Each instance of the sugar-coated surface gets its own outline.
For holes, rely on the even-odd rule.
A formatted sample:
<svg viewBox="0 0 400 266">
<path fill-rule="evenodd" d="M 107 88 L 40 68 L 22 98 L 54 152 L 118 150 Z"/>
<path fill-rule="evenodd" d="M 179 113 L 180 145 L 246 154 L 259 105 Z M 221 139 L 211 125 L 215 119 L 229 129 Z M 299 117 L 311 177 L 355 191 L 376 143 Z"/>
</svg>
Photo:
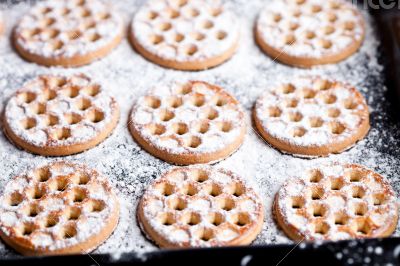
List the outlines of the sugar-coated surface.
<svg viewBox="0 0 400 266">
<path fill-rule="evenodd" d="M 84 153 L 65 158 L 84 163 L 108 175 L 117 188 L 121 205 L 121 218 L 117 229 L 107 242 L 95 252 L 149 251 L 157 248 L 142 235 L 135 219 L 137 203 L 145 188 L 157 177 L 172 166 L 153 157 L 141 149 L 133 140 L 127 128 L 129 112 L 134 102 L 150 88 L 171 81 L 184 81 L 188 79 L 204 80 L 221 86 L 234 95 L 244 106 L 249 119 L 254 102 L 269 85 L 276 80 L 289 81 L 296 75 L 312 74 L 332 76 L 339 80 L 349 82 L 360 90 L 366 98 L 371 108 L 372 128 L 367 138 L 347 152 L 321 159 L 305 160 L 282 154 L 271 148 L 264 142 L 249 128 L 248 135 L 244 144 L 233 156 L 217 165 L 230 169 L 249 180 L 259 192 L 264 201 L 266 215 L 264 227 L 254 244 L 286 243 L 290 242 L 276 226 L 270 214 L 273 197 L 285 180 L 307 167 L 324 162 L 343 161 L 361 163 L 375 170 L 388 178 L 398 194 L 400 193 L 399 153 L 397 149 L 400 137 L 398 126 L 392 122 L 387 96 L 387 91 L 382 82 L 381 76 L 383 68 L 377 61 L 377 49 L 379 44 L 373 28 L 371 18 L 366 15 L 367 23 L 366 41 L 358 54 L 337 65 L 320 67 L 309 71 L 292 68 L 275 63 L 261 52 L 254 42 L 253 35 L 253 24 L 259 11 L 264 5 L 266 1 L 256 0 L 235 0 L 230 2 L 241 24 L 242 36 L 238 52 L 230 61 L 214 69 L 200 72 L 183 72 L 164 69 L 145 60 L 133 50 L 126 39 L 110 56 L 93 64 L 79 69 L 65 70 L 58 68 L 51 69 L 24 62 L 13 50 L 6 36 L 0 39 L 0 104 L 3 109 L 6 102 L 24 82 L 38 75 L 51 72 L 62 73 L 73 73 L 84 72 L 104 84 L 116 98 L 121 107 L 121 120 L 113 135 L 99 146 Z M 17 149 L 0 133 L 0 190 L 14 176 L 30 166 L 53 160 L 32 155 Z M 120 0 L 111 1 L 120 10 L 127 25 L 143 1 Z M 16 5 L 7 10 L 7 37 L 13 24 L 29 7 L 22 5 Z M 17 254 L 5 247 L 4 243 L 0 243 L 0 255 L 10 257 Z"/>
</svg>

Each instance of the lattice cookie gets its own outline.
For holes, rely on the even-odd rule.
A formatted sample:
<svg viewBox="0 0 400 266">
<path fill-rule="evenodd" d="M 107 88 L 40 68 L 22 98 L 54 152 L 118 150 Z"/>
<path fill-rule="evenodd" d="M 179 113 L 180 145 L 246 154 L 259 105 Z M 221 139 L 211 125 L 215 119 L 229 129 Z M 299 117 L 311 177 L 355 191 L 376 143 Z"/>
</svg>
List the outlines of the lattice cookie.
<svg viewBox="0 0 400 266">
<path fill-rule="evenodd" d="M 239 39 L 239 25 L 235 16 L 222 5 L 220 1 L 212 0 L 199 1 L 197 0 L 150 0 L 138 11 L 133 20 L 131 28 L 131 40 L 135 48 L 147 59 L 165 67 L 183 70 L 201 70 L 216 66 L 231 58 L 237 48 Z"/>
<path fill-rule="evenodd" d="M 251 187 L 247 185 L 245 181 L 235 174 L 229 171 L 221 169 L 198 167 L 175 168 L 154 182 L 145 192 L 138 206 L 138 219 L 145 233 L 160 246 L 170 248 L 243 245 L 250 244 L 256 237 L 262 228 L 264 213 L 264 209 L 259 197 Z"/>
<path fill-rule="evenodd" d="M 277 221 L 287 235 L 294 240 L 341 240 L 357 238 L 370 238 L 385 237 L 391 235 L 397 226 L 398 214 L 398 207 L 395 194 L 388 181 L 380 175 L 361 166 L 352 164 L 342 165 L 335 164 L 314 169 L 307 172 L 298 177 L 288 180 L 282 187 L 276 195 L 273 209 Z"/>
<path fill-rule="evenodd" d="M 273 0 L 268 2 L 265 8 L 261 13 L 256 24 L 256 39 L 261 48 L 274 59 L 286 64 L 302 67 L 310 67 L 316 65 L 335 63 L 345 59 L 357 51 L 360 47 L 364 39 L 365 31 L 365 24 L 361 13 L 350 2 L 343 0 Z"/>
<path fill-rule="evenodd" d="M 0 237 L 9 245 L 19 252 L 25 255 L 47 255 L 81 253 L 89 252 L 94 249 L 109 237 L 118 223 L 119 211 L 119 205 L 116 197 L 107 179 L 96 171 L 81 165 L 65 162 L 56 162 L 33 169 L 14 178 L 6 185 L 0 199 Z"/>
<path fill-rule="evenodd" d="M 111 134 L 118 122 L 119 116 L 119 108 L 115 100 L 104 91 L 101 85 L 95 83 L 89 78 L 84 75 L 75 75 L 68 77 L 60 76 L 44 75 L 27 82 L 9 101 L 5 109 L 4 118 L 4 128 L 6 134 L 12 142 L 30 152 L 37 154 L 49 156 L 60 156 L 78 153 L 96 146 Z"/>
<path fill-rule="evenodd" d="M 22 19 L 15 28 L 14 37 L 15 47 L 22 57 L 30 61 L 40 64 L 50 66 L 58 65 L 68 67 L 74 67 L 87 64 L 104 57 L 112 51 L 120 42 L 123 36 L 123 22 L 119 15 L 110 6 L 103 3 L 99 0 L 45 0 L 37 3 Z"/>
<path fill-rule="evenodd" d="M 258 99 L 253 112 L 256 127 L 266 141 L 281 151 L 302 156 L 325 156 L 332 153 L 339 153 L 351 147 L 358 141 L 364 138 L 370 129 L 368 107 L 361 93 L 349 85 L 340 82 L 319 77 L 300 77 L 295 79 L 290 83 L 282 84 L 271 88 Z"/>
<path fill-rule="evenodd" d="M 244 140 L 246 129 L 246 121 L 241 107 L 235 98 L 221 88 L 204 82 L 192 81 L 184 84 L 174 84 L 167 86 L 159 86 L 153 89 L 145 96 L 138 100 L 132 111 L 129 124 L 132 135 L 139 144 L 151 154 L 168 162 L 183 165 L 214 162 L 226 158 L 238 149 Z"/>
</svg>

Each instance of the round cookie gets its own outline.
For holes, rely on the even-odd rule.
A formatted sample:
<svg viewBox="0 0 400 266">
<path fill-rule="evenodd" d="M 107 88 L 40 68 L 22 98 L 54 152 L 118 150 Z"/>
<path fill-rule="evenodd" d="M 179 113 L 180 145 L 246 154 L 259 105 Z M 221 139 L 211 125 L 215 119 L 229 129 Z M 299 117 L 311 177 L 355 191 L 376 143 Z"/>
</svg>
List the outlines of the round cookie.
<svg viewBox="0 0 400 266">
<path fill-rule="evenodd" d="M 21 20 L 15 28 L 13 38 L 15 47 L 21 56 L 27 60 L 43 65 L 50 66 L 76 67 L 87 64 L 104 57 L 110 53 L 120 42 L 123 36 L 123 22 L 119 14 L 114 11 L 110 5 L 105 4 L 99 0 L 45 0 L 37 3 Z"/>
<path fill-rule="evenodd" d="M 251 243 L 261 231 L 264 217 L 264 208 L 258 195 L 242 178 L 231 172 L 226 170 L 207 167 L 186 167 L 171 170 L 155 181 L 145 192 L 138 205 L 138 220 L 145 233 L 160 246 L 166 248 L 210 247 L 221 246 L 246 245 Z"/>
<path fill-rule="evenodd" d="M 0 198 L 0 236 L 4 242 L 22 254 L 31 256 L 46 255 L 84 254 L 93 250 L 109 237 L 117 225 L 119 217 L 119 203 L 107 179 L 96 171 L 81 165 L 65 162 L 56 162 L 27 171 L 17 176 L 6 185 Z"/>
<path fill-rule="evenodd" d="M 347 58 L 356 52 L 361 46 L 365 36 L 365 23 L 363 17 L 356 7 L 347 1 L 343 0 L 328 0 L 324 1 L 316 0 L 271 0 L 261 12 L 256 23 L 255 32 L 256 40 L 262 50 L 276 60 L 289 65 L 307 68 L 317 65 L 337 63 Z"/>
<path fill-rule="evenodd" d="M 229 156 L 237 150 L 244 141 L 246 130 L 246 123 L 244 114 L 241 107 L 236 99 L 221 88 L 201 81 L 191 81 L 184 84 L 161 85 L 153 89 L 146 95 L 138 100 L 131 113 L 129 124 L 130 130 L 134 138 L 143 148 L 156 157 L 171 163 L 183 165 L 216 162 Z"/>
<path fill-rule="evenodd" d="M 370 128 L 368 107 L 361 93 L 349 85 L 340 82 L 319 77 L 299 77 L 292 80 L 292 82 L 278 85 L 272 87 L 258 99 L 253 112 L 256 127 L 264 139 L 273 146 L 283 152 L 306 157 L 326 156 L 333 153 L 340 153 L 352 147 L 358 141 L 365 137 Z"/>
<path fill-rule="evenodd" d="M 390 236 L 396 228 L 398 219 L 398 207 L 395 194 L 388 181 L 380 175 L 359 165 L 349 164 L 342 165 L 334 164 L 313 169 L 287 181 L 281 188 L 275 198 L 273 209 L 277 223 L 290 238 L 297 241 L 330 240 L 345 240 L 359 238 L 377 238 Z"/>
<path fill-rule="evenodd" d="M 101 85 L 93 82 L 86 76 L 81 74 L 68 77 L 63 76 L 43 75 L 28 82 L 12 96 L 5 108 L 3 121 L 5 133 L 14 144 L 32 153 L 47 156 L 61 156 L 75 154 L 94 147 L 108 137 L 116 126 L 119 119 L 119 107 L 115 100 L 105 92 Z"/>
<path fill-rule="evenodd" d="M 165 67 L 181 70 L 204 70 L 221 64 L 232 57 L 237 48 L 239 40 L 239 25 L 235 15 L 230 12 L 220 1 L 210 0 L 201 1 L 193 0 L 150 0 L 140 8 L 133 20 L 131 27 L 131 41 L 136 50 L 147 59 L 155 63 Z"/>
</svg>

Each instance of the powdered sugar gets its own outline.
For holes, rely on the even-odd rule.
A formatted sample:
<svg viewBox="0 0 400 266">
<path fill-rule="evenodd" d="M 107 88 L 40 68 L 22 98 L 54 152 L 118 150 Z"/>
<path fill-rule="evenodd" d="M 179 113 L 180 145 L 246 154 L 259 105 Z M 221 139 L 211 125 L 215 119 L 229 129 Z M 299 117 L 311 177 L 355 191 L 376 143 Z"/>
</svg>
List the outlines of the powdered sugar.
<svg viewBox="0 0 400 266">
<path fill-rule="evenodd" d="M 136 209 L 138 201 L 149 184 L 172 166 L 150 155 L 139 147 L 132 138 L 126 126 L 132 106 L 140 96 L 145 95 L 149 88 L 174 81 L 191 80 L 204 80 L 221 86 L 235 96 L 245 108 L 249 123 L 252 107 L 259 96 L 276 81 L 280 83 L 289 82 L 294 76 L 310 74 L 330 77 L 356 86 L 365 96 L 370 107 L 372 128 L 367 138 L 345 153 L 315 160 L 305 160 L 282 154 L 267 145 L 254 131 L 250 130 L 242 147 L 229 158 L 219 163 L 218 167 L 229 169 L 248 179 L 259 192 L 264 204 L 266 214 L 270 214 L 273 198 L 284 181 L 312 166 L 334 161 L 361 163 L 375 170 L 388 178 L 398 194 L 400 193 L 399 147 L 400 131 L 397 123 L 393 119 L 385 86 L 381 77 L 384 68 L 378 63 L 378 43 L 371 17 L 364 12 L 367 23 L 366 39 L 359 53 L 339 64 L 320 67 L 305 71 L 275 63 L 258 49 L 253 40 L 253 28 L 256 17 L 265 4 L 263 0 L 228 0 L 235 14 L 241 14 L 237 18 L 241 27 L 242 36 L 238 52 L 231 60 L 217 68 L 200 72 L 184 72 L 168 70 L 148 62 L 135 52 L 126 39 L 110 56 L 91 65 L 78 69 L 49 69 L 22 61 L 18 55 L 14 53 L 6 37 L 11 33 L 12 23 L 7 23 L 7 30 L 0 40 L 0 107 L 3 108 L 9 98 L 28 80 L 45 73 L 84 73 L 99 81 L 117 100 L 121 107 L 121 117 L 120 122 L 113 135 L 100 145 L 84 153 L 67 157 L 66 159 L 87 164 L 91 167 L 104 173 L 119 190 L 118 197 L 121 204 L 120 221 L 114 233 L 95 253 L 144 252 L 157 249 L 155 245 L 146 239 L 141 232 L 136 220 Z M 0 133 L 0 164 L 2 171 L 0 179 L 0 190 L 14 176 L 24 171 L 25 167 L 52 161 L 51 158 L 38 157 L 17 149 Z M 263 229 L 254 244 L 274 244 L 291 242 L 276 225 L 271 215 L 266 215 Z M 119 0 L 110 2 L 120 11 L 125 21 L 129 22 L 144 1 Z M 7 21 L 15 21 L 29 9 L 26 5 L 19 4 L 6 9 Z M 0 241 L 0 256 L 14 258 L 17 254 Z M 397 228 L 395 236 L 400 235 Z"/>
</svg>

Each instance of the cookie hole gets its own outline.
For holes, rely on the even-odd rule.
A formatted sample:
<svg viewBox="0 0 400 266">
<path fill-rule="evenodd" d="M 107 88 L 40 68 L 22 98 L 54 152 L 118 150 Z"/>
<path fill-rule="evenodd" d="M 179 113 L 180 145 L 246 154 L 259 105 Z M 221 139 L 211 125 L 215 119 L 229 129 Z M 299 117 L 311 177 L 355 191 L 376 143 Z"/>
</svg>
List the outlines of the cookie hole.
<svg viewBox="0 0 400 266">
<path fill-rule="evenodd" d="M 366 191 L 363 188 L 359 187 L 353 187 L 352 190 L 352 197 L 358 199 L 362 199 L 365 195 Z"/>
<path fill-rule="evenodd" d="M 367 205 L 365 204 L 367 203 L 361 202 L 357 202 L 359 203 L 355 203 L 353 207 L 354 215 L 359 216 L 364 216 L 366 213 L 368 209 Z"/>
<path fill-rule="evenodd" d="M 207 189 L 207 193 L 213 197 L 217 197 L 218 195 L 222 194 L 222 188 L 216 184 L 210 184 Z"/>
<path fill-rule="evenodd" d="M 46 122 L 44 122 L 47 127 L 52 127 L 59 124 L 59 118 L 57 116 L 53 115 L 47 115 L 44 121 Z"/>
<path fill-rule="evenodd" d="M 315 98 L 316 95 L 316 91 L 309 89 L 305 89 L 302 91 L 302 95 L 304 99 L 311 99 Z"/>
<path fill-rule="evenodd" d="M 164 213 L 159 217 L 159 221 L 162 225 L 166 226 L 170 226 L 173 225 L 176 221 L 174 215 L 171 213 Z"/>
<path fill-rule="evenodd" d="M 165 109 L 160 111 L 159 116 L 160 120 L 164 122 L 167 122 L 173 119 L 175 116 L 174 112 L 173 112 Z"/>
<path fill-rule="evenodd" d="M 219 213 L 216 212 L 212 213 L 208 215 L 208 219 L 209 223 L 213 224 L 214 226 L 218 226 L 225 222 L 225 220 L 224 216 L 220 213 Z"/>
<path fill-rule="evenodd" d="M 298 101 L 297 99 L 289 99 L 287 100 L 286 101 L 286 107 L 289 108 L 295 108 L 297 107 L 299 102 Z"/>
<path fill-rule="evenodd" d="M 185 37 L 183 36 L 185 35 L 180 34 L 176 34 L 174 38 L 175 42 L 179 43 L 183 41 Z"/>
<path fill-rule="evenodd" d="M 71 130 L 68 128 L 60 128 L 55 131 L 54 138 L 57 140 L 62 141 L 66 140 L 71 137 Z"/>
<path fill-rule="evenodd" d="M 197 40 L 195 41 L 200 41 L 204 40 L 206 36 L 204 34 L 197 32 L 192 34 L 193 39 Z"/>
<path fill-rule="evenodd" d="M 153 20 L 155 20 L 158 16 L 158 14 L 156 12 L 152 11 L 150 11 L 147 15 L 148 19 Z"/>
<path fill-rule="evenodd" d="M 187 204 L 183 199 L 179 198 L 175 198 L 170 200 L 169 199 L 169 204 L 168 204 L 170 209 L 174 210 L 181 211 L 187 208 Z"/>
<path fill-rule="evenodd" d="M 54 10 L 53 9 L 49 7 L 46 7 L 42 9 L 41 12 L 44 16 L 45 15 L 50 13 Z"/>
<path fill-rule="evenodd" d="M 328 232 L 330 227 L 329 226 L 327 223 L 317 222 L 314 227 L 314 232 L 317 234 L 322 235 L 326 235 Z"/>
<path fill-rule="evenodd" d="M 227 35 L 228 34 L 224 31 L 218 31 L 216 35 L 216 37 L 218 40 L 222 40 L 226 39 Z"/>
<path fill-rule="evenodd" d="M 47 85 L 48 83 L 49 87 L 53 88 L 57 87 L 60 88 L 67 84 L 67 79 L 63 77 L 53 77 L 47 80 Z"/>
<path fill-rule="evenodd" d="M 208 173 L 204 170 L 199 169 L 192 171 L 192 175 L 194 180 L 199 183 L 202 183 L 208 180 L 209 178 Z"/>
<path fill-rule="evenodd" d="M 185 53 L 190 56 L 192 56 L 198 52 L 198 49 L 196 45 L 190 45 L 185 48 Z"/>
<path fill-rule="evenodd" d="M 335 10 L 339 9 L 341 8 L 341 4 L 335 1 L 331 1 L 329 4 L 330 8 L 331 8 Z"/>
<path fill-rule="evenodd" d="M 27 210 L 27 214 L 28 216 L 33 218 L 37 216 L 38 216 L 39 212 L 40 212 L 39 208 L 37 204 L 33 204 L 29 206 Z"/>
<path fill-rule="evenodd" d="M 47 228 L 51 228 L 55 226 L 59 222 L 58 218 L 51 216 L 49 217 L 47 217 L 44 222 L 44 227 Z"/>
<path fill-rule="evenodd" d="M 79 94 L 80 89 L 78 87 L 72 86 L 70 87 L 69 87 L 63 90 L 63 94 L 67 97 L 72 98 L 76 98 Z"/>
<path fill-rule="evenodd" d="M 210 127 L 209 123 L 205 121 L 201 122 L 200 122 L 195 125 L 194 128 L 195 131 L 201 134 L 204 134 L 208 132 Z"/>
<path fill-rule="evenodd" d="M 189 130 L 187 124 L 183 123 L 177 123 L 172 126 L 172 128 L 174 133 L 178 135 L 183 135 L 187 133 L 188 133 Z"/>
<path fill-rule="evenodd" d="M 284 39 L 286 45 L 290 46 L 294 45 L 294 44 L 296 41 L 296 39 L 294 35 L 288 35 L 287 37 L 286 35 L 285 41 Z"/>
<path fill-rule="evenodd" d="M 89 184 L 87 183 L 91 180 L 90 179 L 89 175 L 85 174 L 79 174 L 78 186 L 79 185 L 84 185 Z"/>
<path fill-rule="evenodd" d="M 16 206 L 20 205 L 23 200 L 23 198 L 22 194 L 21 194 L 17 192 L 14 192 L 9 196 L 8 201 L 8 205 L 12 207 L 16 207 Z"/>
<path fill-rule="evenodd" d="M 159 185 L 158 190 L 161 194 L 161 195 L 165 196 L 169 196 L 173 194 L 174 194 L 175 190 L 175 187 L 171 184 L 167 183 L 163 183 Z"/>
<path fill-rule="evenodd" d="M 86 0 L 76 0 L 75 3 L 75 4 L 77 7 L 81 7 L 85 5 L 86 4 Z"/>
<path fill-rule="evenodd" d="M 23 129 L 28 130 L 35 128 L 37 125 L 36 119 L 32 118 L 28 118 L 23 120 L 22 119 L 21 124 Z"/>
<path fill-rule="evenodd" d="M 73 199 L 72 199 L 74 203 L 79 203 L 83 202 L 86 198 L 86 194 L 84 190 L 80 189 L 75 189 L 73 193 Z"/>
<path fill-rule="evenodd" d="M 179 11 L 178 11 L 174 9 L 168 9 L 166 13 L 168 18 L 173 19 L 175 19 L 179 17 L 180 15 Z"/>
<path fill-rule="evenodd" d="M 35 177 L 38 182 L 45 182 L 49 180 L 51 176 L 50 168 L 44 167 L 36 170 L 34 174 Z"/>
<path fill-rule="evenodd" d="M 303 137 L 306 133 L 307 132 L 305 128 L 301 127 L 298 127 L 294 129 L 292 133 L 293 137 Z"/>
<path fill-rule="evenodd" d="M 304 207 L 305 202 L 304 198 L 303 198 L 299 196 L 296 196 L 291 198 L 291 207 L 294 209 L 300 209 Z"/>
<path fill-rule="evenodd" d="M 215 237 L 214 235 L 214 231 L 211 229 L 205 228 L 205 230 L 204 228 L 200 234 L 199 232 L 199 239 L 205 242 L 207 242 L 214 238 Z"/>
<path fill-rule="evenodd" d="M 78 110 L 84 111 L 90 108 L 91 106 L 91 101 L 87 99 L 83 98 L 82 98 L 78 100 L 76 104 L 76 108 L 78 108 Z"/>
<path fill-rule="evenodd" d="M 322 11 L 322 7 L 319 5 L 313 5 L 311 8 L 311 12 L 314 13 L 318 13 Z"/>
<path fill-rule="evenodd" d="M 111 18 L 111 14 L 107 12 L 106 12 L 99 14 L 98 17 L 100 20 L 109 20 Z"/>
<path fill-rule="evenodd" d="M 302 16 L 302 14 L 301 10 L 295 10 L 292 12 L 292 16 L 296 18 L 298 18 Z"/>
<path fill-rule="evenodd" d="M 327 18 L 329 22 L 333 23 L 337 21 L 338 18 L 337 15 L 336 15 L 332 13 L 328 14 Z"/>
<path fill-rule="evenodd" d="M 249 214 L 244 212 L 240 212 L 239 214 L 235 214 L 232 218 L 233 223 L 238 226 L 241 227 L 243 227 L 251 223 L 251 219 Z"/>
<path fill-rule="evenodd" d="M 332 48 L 333 44 L 331 41 L 327 40 L 323 40 L 321 41 L 321 45 L 324 49 L 328 49 Z"/>
<path fill-rule="evenodd" d="M 214 23 L 212 21 L 208 20 L 206 20 L 205 22 L 204 20 L 202 27 L 205 29 L 210 29 L 214 27 Z"/>
<path fill-rule="evenodd" d="M 183 215 L 181 219 L 182 219 L 182 223 L 186 224 L 190 226 L 194 226 L 200 223 L 201 221 L 201 216 L 197 213 L 191 212 L 193 213 L 187 213 Z"/>
<path fill-rule="evenodd" d="M 316 38 L 316 34 L 314 33 L 315 32 L 309 31 L 305 33 L 305 37 L 309 40 L 313 40 L 312 39 Z"/>
<path fill-rule="evenodd" d="M 291 84 L 287 84 L 283 86 L 282 85 L 281 92 L 284 94 L 289 94 L 293 93 L 296 89 L 295 86 L 294 86 Z"/>
<path fill-rule="evenodd" d="M 166 131 L 166 127 L 162 125 L 158 124 L 153 124 L 148 126 L 148 129 L 151 135 L 155 135 L 158 136 L 163 135 Z"/>
<path fill-rule="evenodd" d="M 308 176 L 309 174 L 309 179 L 311 183 L 316 183 L 320 182 L 323 177 L 324 177 L 323 173 L 319 170 L 310 170 Z"/>
<path fill-rule="evenodd" d="M 344 213 L 340 212 L 339 213 L 335 213 L 334 216 L 334 224 L 340 226 L 346 225 L 349 219 Z"/>
<path fill-rule="evenodd" d="M 245 189 L 244 186 L 239 183 L 235 183 L 237 184 L 232 185 L 230 189 L 230 194 L 236 197 L 240 197 L 241 196 L 245 193 Z"/>
<path fill-rule="evenodd" d="M 151 37 L 151 42 L 153 45 L 157 45 L 163 42 L 164 41 L 164 37 L 160 35 L 155 35 Z"/>
<path fill-rule="evenodd" d="M 66 114 L 64 117 L 66 122 L 70 125 L 74 125 L 79 123 L 80 121 L 81 123 L 82 117 L 80 115 L 73 113 L 69 114 Z"/>
<path fill-rule="evenodd" d="M 345 99 L 344 106 L 345 108 L 349 110 L 353 110 L 357 108 L 358 104 L 351 99 L 347 99 L 346 101 Z"/>
<path fill-rule="evenodd" d="M 231 122 L 222 122 L 218 124 L 218 129 L 223 132 L 226 133 L 230 132 L 233 128 L 233 126 Z"/>
<path fill-rule="evenodd" d="M 321 91 L 329 90 L 333 86 L 332 82 L 331 82 L 327 80 L 321 79 L 317 79 L 314 83 L 313 85 L 315 90 L 323 90 Z"/>
<path fill-rule="evenodd" d="M 190 83 L 179 87 L 178 91 L 177 92 L 178 94 L 185 95 L 190 94 L 192 91 L 192 86 Z"/>
<path fill-rule="evenodd" d="M 331 179 L 331 190 L 337 191 L 341 189 L 344 185 L 343 179 L 342 181 L 340 178 L 333 178 L 335 179 Z"/>
<path fill-rule="evenodd" d="M 353 31 L 355 28 L 355 23 L 350 21 L 346 22 L 345 22 L 344 26 L 345 30 L 349 31 Z"/>
<path fill-rule="evenodd" d="M 158 109 L 161 105 L 161 100 L 155 97 L 151 96 L 147 96 L 144 101 L 145 101 L 146 106 L 147 106 L 153 109 Z"/>
<path fill-rule="evenodd" d="M 24 30 L 22 33 L 22 37 L 26 39 L 30 39 L 35 37 L 39 35 L 40 33 L 41 35 L 41 29 L 37 28 L 30 30 Z"/>
<path fill-rule="evenodd" d="M 185 146 L 191 148 L 195 148 L 199 147 L 202 143 L 201 139 L 198 137 L 193 136 L 189 138 L 185 141 Z"/>
<path fill-rule="evenodd" d="M 205 96 L 200 94 L 196 94 L 192 96 L 190 101 L 194 106 L 199 107 L 203 106 L 205 103 Z"/>
<path fill-rule="evenodd" d="M 193 196 L 197 194 L 198 193 L 198 189 L 192 184 L 189 184 L 185 186 L 183 190 L 183 194 L 190 196 Z"/>
<path fill-rule="evenodd" d="M 299 122 L 303 119 L 303 115 L 299 112 L 295 112 L 291 113 L 287 116 L 289 116 L 289 120 L 293 122 Z"/>
<path fill-rule="evenodd" d="M 41 24 L 43 28 L 49 27 L 55 24 L 56 23 L 56 19 L 52 18 L 46 18 L 42 20 Z"/>
<path fill-rule="evenodd" d="M 324 205 L 320 204 L 314 204 L 312 208 L 312 211 L 313 217 L 324 217 L 327 213 L 327 209 Z"/>
<path fill-rule="evenodd" d="M 190 17 L 195 18 L 193 17 L 198 17 L 200 14 L 199 10 L 192 8 L 188 10 L 187 11 L 187 15 Z"/>
<path fill-rule="evenodd" d="M 95 109 L 93 110 L 92 110 L 87 114 L 87 118 L 90 122 L 94 123 L 98 123 L 102 122 L 105 118 L 105 113 L 99 110 Z"/>
<path fill-rule="evenodd" d="M 64 228 L 62 232 L 62 237 L 65 239 L 70 239 L 76 236 L 77 232 L 76 228 L 73 226 L 68 226 Z"/>
<path fill-rule="evenodd" d="M 88 40 L 93 43 L 98 41 L 102 38 L 100 34 L 96 33 L 92 33 L 94 34 L 89 35 Z"/>
<path fill-rule="evenodd" d="M 188 0 L 176 0 L 176 4 L 178 7 L 182 7 L 188 4 Z"/>
<path fill-rule="evenodd" d="M 291 31 L 295 31 L 301 26 L 299 24 L 291 22 L 289 25 L 289 30 Z"/>
<path fill-rule="evenodd" d="M 361 235 L 368 235 L 371 230 L 371 227 L 365 222 L 367 221 L 358 221 L 357 224 L 357 233 Z"/>
<path fill-rule="evenodd" d="M 218 111 L 212 108 L 210 108 L 206 113 L 206 115 L 207 119 L 212 120 L 214 120 L 219 116 Z"/>
<path fill-rule="evenodd" d="M 279 23 L 282 19 L 282 15 L 278 14 L 274 14 L 273 16 L 273 20 L 275 23 Z"/>
<path fill-rule="evenodd" d="M 318 117 L 313 117 L 309 119 L 309 123 L 310 127 L 314 128 L 318 128 L 322 127 L 324 123 L 323 119 L 322 119 Z"/>
<path fill-rule="evenodd" d="M 335 108 L 332 108 L 328 110 L 328 116 L 332 118 L 336 118 L 340 116 L 341 115 L 341 111 L 339 109 Z"/>
<path fill-rule="evenodd" d="M 222 9 L 220 8 L 215 8 L 210 11 L 212 12 L 210 12 L 213 17 L 217 17 L 221 15 L 222 13 Z"/>
<path fill-rule="evenodd" d="M 104 201 L 100 200 L 92 200 L 91 203 L 91 212 L 97 213 L 102 212 L 105 208 L 106 206 Z"/>
<path fill-rule="evenodd" d="M 324 99 L 324 103 L 329 104 L 333 104 L 337 102 L 337 97 L 335 95 L 331 94 L 327 95 L 325 95 L 323 101 Z"/>
<path fill-rule="evenodd" d="M 63 8 L 60 12 L 61 16 L 66 16 L 70 14 L 71 12 L 72 11 L 68 8 Z"/>
<path fill-rule="evenodd" d="M 32 102 L 36 99 L 37 95 L 35 93 L 31 92 L 26 92 L 19 94 L 18 97 L 21 101 L 28 104 Z"/>
<path fill-rule="evenodd" d="M 235 208 L 235 201 L 229 198 L 223 198 L 219 200 L 219 206 L 222 210 L 229 211 Z"/>
<path fill-rule="evenodd" d="M 89 21 L 84 24 L 84 28 L 85 30 L 94 29 L 96 27 L 96 23 L 93 21 Z"/>
<path fill-rule="evenodd" d="M 58 178 L 58 179 L 51 183 L 50 186 L 49 186 L 52 191 L 56 191 L 61 192 L 65 191 L 69 184 L 67 178 Z"/>
<path fill-rule="evenodd" d="M 173 97 L 168 100 L 168 105 L 172 108 L 178 108 L 182 106 L 183 105 L 183 101 L 182 98 L 178 97 Z"/>
<path fill-rule="evenodd" d="M 324 28 L 324 34 L 327 35 L 331 35 L 335 32 L 335 28 L 331 26 L 328 26 Z"/>
<path fill-rule="evenodd" d="M 22 227 L 21 231 L 21 235 L 25 237 L 28 237 L 29 236 L 33 233 L 34 229 L 34 228 L 33 224 L 31 224 L 25 223 Z"/>
<path fill-rule="evenodd" d="M 318 187 L 313 187 L 311 193 L 311 199 L 314 200 L 319 200 L 323 197 L 324 193 L 324 190 L 322 188 Z"/>
<path fill-rule="evenodd" d="M 68 33 L 68 39 L 72 41 L 75 40 L 76 40 L 82 37 L 82 32 L 81 32 L 77 30 L 73 31 L 72 31 Z"/>
<path fill-rule="evenodd" d="M 62 49 L 64 47 L 64 43 L 62 41 L 58 40 L 54 42 L 53 41 L 52 47 L 53 51 L 57 51 Z"/>
<path fill-rule="evenodd" d="M 81 214 L 81 210 L 80 209 L 75 207 L 72 207 L 68 209 L 66 217 L 67 220 L 78 220 Z"/>
<path fill-rule="evenodd" d="M 57 92 L 53 90 L 48 89 L 44 91 L 43 95 L 43 99 L 46 101 L 50 101 L 56 98 L 57 96 Z"/>
<path fill-rule="evenodd" d="M 159 26 L 159 30 L 163 31 L 166 32 L 164 31 L 168 31 L 172 28 L 172 24 L 170 23 L 161 23 Z"/>
<path fill-rule="evenodd" d="M 384 204 L 385 202 L 385 194 L 381 193 L 376 193 L 378 194 L 373 194 L 373 200 L 374 206 L 380 206 Z"/>
<path fill-rule="evenodd" d="M 298 5 L 302 5 L 307 1 L 305 0 L 296 0 L 296 4 Z"/>
<path fill-rule="evenodd" d="M 50 39 L 54 39 L 59 36 L 60 32 L 59 30 L 55 29 L 47 29 L 42 31 L 42 36 L 45 36 L 45 38 Z"/>
<path fill-rule="evenodd" d="M 36 200 L 41 199 L 45 194 L 46 193 L 44 189 L 40 189 L 39 187 L 35 187 L 30 193 L 31 193 L 30 195 L 31 199 Z"/>
<path fill-rule="evenodd" d="M 45 114 L 46 110 L 46 105 L 43 103 L 37 103 L 35 104 L 31 107 L 31 111 L 35 114 L 40 115 Z"/>
<path fill-rule="evenodd" d="M 330 129 L 332 134 L 337 135 L 341 135 L 339 134 L 345 133 L 343 132 L 347 129 L 346 128 L 342 123 L 336 122 L 331 122 L 330 125 Z"/>
<path fill-rule="evenodd" d="M 351 169 L 353 170 L 347 171 L 345 175 L 350 182 L 359 182 L 364 178 L 365 174 L 365 173 L 360 170 L 355 169 Z"/>
</svg>

